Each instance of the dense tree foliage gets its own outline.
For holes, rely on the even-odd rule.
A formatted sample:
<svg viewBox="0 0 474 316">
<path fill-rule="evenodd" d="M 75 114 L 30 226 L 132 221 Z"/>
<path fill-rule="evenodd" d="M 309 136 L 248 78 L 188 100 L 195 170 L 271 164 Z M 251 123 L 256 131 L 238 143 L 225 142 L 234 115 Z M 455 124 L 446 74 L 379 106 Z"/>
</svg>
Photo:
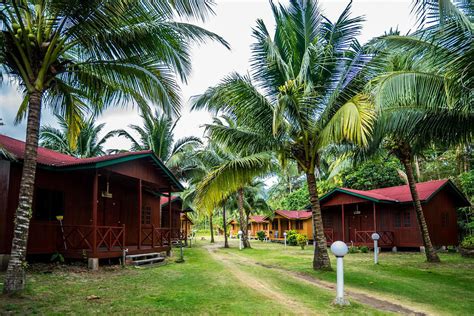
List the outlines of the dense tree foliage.
<svg viewBox="0 0 474 316">
<path fill-rule="evenodd" d="M 400 171 L 403 167 L 399 162 L 393 159 L 387 160 L 379 159 L 377 160 L 371 160 L 363 163 L 353 168 L 349 168 L 343 171 L 340 176 L 342 180 L 342 186 L 349 188 L 360 190 L 367 190 L 407 184 L 400 175 Z"/>
</svg>

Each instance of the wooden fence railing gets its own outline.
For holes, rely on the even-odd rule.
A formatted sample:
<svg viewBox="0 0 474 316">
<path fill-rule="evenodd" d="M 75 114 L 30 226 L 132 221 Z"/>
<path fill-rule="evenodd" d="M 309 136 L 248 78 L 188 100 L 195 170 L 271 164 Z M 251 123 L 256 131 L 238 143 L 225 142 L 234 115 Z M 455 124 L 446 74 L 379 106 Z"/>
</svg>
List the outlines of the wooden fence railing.
<svg viewBox="0 0 474 316">
<path fill-rule="evenodd" d="M 141 234 L 142 238 L 141 245 L 150 246 L 153 248 L 158 247 L 168 246 L 171 238 L 172 238 L 169 228 L 156 227 L 152 225 L 148 227 L 142 227 Z"/>
<path fill-rule="evenodd" d="M 325 237 L 328 245 L 332 244 L 334 241 L 334 230 L 331 228 L 325 228 L 324 231 Z"/>
<path fill-rule="evenodd" d="M 96 226 L 96 227 L 89 225 L 63 225 L 61 233 L 58 235 L 60 240 L 58 242 L 60 249 L 67 251 L 86 251 L 95 252 L 110 251 L 114 250 L 119 251 L 125 248 L 125 226 Z M 62 227 L 58 227 L 59 230 Z"/>
<path fill-rule="evenodd" d="M 356 244 L 360 244 L 373 245 L 372 234 L 376 231 L 357 231 L 356 229 L 355 234 L 355 238 L 354 243 Z M 379 246 L 392 246 L 394 243 L 394 233 L 391 231 L 380 231 L 376 232 L 380 235 L 379 243 L 378 241 Z"/>
</svg>

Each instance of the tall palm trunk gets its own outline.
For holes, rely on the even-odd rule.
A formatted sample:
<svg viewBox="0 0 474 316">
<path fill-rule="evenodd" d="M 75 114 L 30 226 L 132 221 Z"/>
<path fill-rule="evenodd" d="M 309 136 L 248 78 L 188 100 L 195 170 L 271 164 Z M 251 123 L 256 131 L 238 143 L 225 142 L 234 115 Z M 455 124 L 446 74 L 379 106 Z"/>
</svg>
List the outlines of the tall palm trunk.
<svg viewBox="0 0 474 316">
<path fill-rule="evenodd" d="M 425 250 L 426 257 L 428 262 L 440 262 L 440 259 L 435 251 L 430 239 L 429 232 L 424 215 L 422 207 L 416 187 L 416 183 L 415 178 L 413 172 L 412 159 L 407 154 L 404 159 L 400 159 L 401 163 L 404 165 L 412 198 L 416 213 L 417 217 L 418 224 L 420 229 Z"/>
<path fill-rule="evenodd" d="M 210 214 L 209 219 L 210 229 L 211 237 L 211 241 L 209 242 L 213 243 L 215 242 L 214 237 L 213 224 L 212 220 L 213 218 L 213 214 Z"/>
<path fill-rule="evenodd" d="M 224 248 L 229 248 L 228 242 L 227 231 L 226 214 L 225 204 L 224 206 L 223 204 L 223 221 L 224 239 Z"/>
<path fill-rule="evenodd" d="M 324 233 L 324 229 L 322 219 L 322 214 L 317 191 L 316 178 L 314 173 L 308 172 L 306 176 L 310 197 L 312 209 L 313 227 L 313 239 L 316 244 L 314 248 L 313 269 L 318 270 L 331 270 L 330 260 L 327 249 L 327 244 L 326 239 Z"/>
<path fill-rule="evenodd" d="M 238 200 L 239 220 L 240 228 L 242 232 L 242 236 L 243 244 L 244 248 L 250 248 L 250 243 L 248 239 L 248 228 L 246 224 L 246 221 L 244 211 L 244 192 L 242 187 L 238 191 Z"/>
<path fill-rule="evenodd" d="M 30 221 L 32 214 L 32 204 L 36 171 L 38 142 L 40 121 L 42 95 L 42 91 L 33 91 L 29 97 L 29 102 L 27 128 L 23 167 L 19 193 L 19 204 L 15 214 L 13 236 L 10 261 L 8 265 L 4 287 L 4 293 L 13 293 L 24 289 L 26 280 L 25 267 L 28 233 Z"/>
</svg>

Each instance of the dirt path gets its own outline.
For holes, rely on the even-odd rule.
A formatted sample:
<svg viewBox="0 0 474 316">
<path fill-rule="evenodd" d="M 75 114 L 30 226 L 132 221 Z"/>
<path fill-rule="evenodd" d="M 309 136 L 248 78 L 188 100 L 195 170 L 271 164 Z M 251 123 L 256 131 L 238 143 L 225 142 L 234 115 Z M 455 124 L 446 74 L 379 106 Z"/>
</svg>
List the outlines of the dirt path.
<svg viewBox="0 0 474 316">
<path fill-rule="evenodd" d="M 241 271 L 238 267 L 238 263 L 245 263 L 260 266 L 268 269 L 277 270 L 284 273 L 292 278 L 326 290 L 335 291 L 335 287 L 332 283 L 320 280 L 311 276 L 305 274 L 292 271 L 279 267 L 260 263 L 243 256 L 233 254 L 232 259 L 216 252 L 220 245 L 216 245 L 207 248 L 213 257 L 231 266 L 233 271 Z M 378 310 L 383 311 L 398 313 L 406 315 L 416 315 L 418 316 L 431 314 L 429 312 L 420 310 L 419 309 L 401 305 L 397 302 L 390 301 L 385 298 L 381 299 L 360 291 L 344 289 L 348 298 L 356 301 L 362 304 L 370 306 Z M 249 276 L 251 280 L 255 280 L 253 276 Z M 280 303 L 283 300 L 278 299 Z"/>
<path fill-rule="evenodd" d="M 275 304 L 280 305 L 298 315 L 318 315 L 317 313 L 306 306 L 301 302 L 294 299 L 294 297 L 288 296 L 275 289 L 274 286 L 254 276 L 239 269 L 238 264 L 236 263 L 227 256 L 220 254 L 215 250 L 220 246 L 218 245 L 205 246 L 213 258 L 217 261 L 225 265 L 230 273 L 231 273 L 242 283 L 255 290 L 260 294 L 275 302 Z"/>
</svg>

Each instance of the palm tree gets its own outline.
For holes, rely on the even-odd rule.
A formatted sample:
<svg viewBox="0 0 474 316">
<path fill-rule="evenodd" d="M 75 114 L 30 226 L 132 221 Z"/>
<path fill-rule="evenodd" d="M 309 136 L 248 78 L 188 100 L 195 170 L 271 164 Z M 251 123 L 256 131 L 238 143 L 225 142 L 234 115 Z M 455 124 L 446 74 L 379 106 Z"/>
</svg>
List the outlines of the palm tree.
<svg viewBox="0 0 474 316">
<path fill-rule="evenodd" d="M 27 117 L 26 141 L 19 195 L 19 206 L 16 212 L 11 257 L 7 271 L 4 292 L 9 293 L 24 289 L 25 283 L 24 265 L 35 177 L 41 109 L 47 105 L 68 121 L 72 141 L 79 131 L 80 117 L 85 110 L 93 106 L 100 110 L 109 105 L 133 103 L 144 109 L 150 104 L 158 104 L 168 113 L 178 112 L 180 106 L 179 93 L 175 73 L 184 81 L 189 74 L 191 66 L 189 49 L 191 43 L 211 38 L 227 45 L 219 36 L 191 24 L 172 21 L 175 16 L 205 18 L 211 11 L 211 1 L 192 0 L 156 1 L 129 0 L 125 1 L 98 0 L 84 1 L 77 0 L 63 1 L 5 0 L 0 2 L 0 74 L 17 82 L 23 94 L 23 99 L 18 112 L 18 120 Z"/>
<path fill-rule="evenodd" d="M 209 150 L 203 152 L 201 158 L 208 167 L 208 172 L 203 174 L 196 186 L 196 193 L 195 202 L 198 208 L 211 212 L 216 208 L 221 206 L 234 196 L 236 197 L 240 226 L 243 233 L 242 237 L 244 248 L 250 247 L 246 222 L 245 211 L 245 188 L 251 184 L 254 179 L 267 175 L 276 170 L 271 152 L 261 152 L 253 154 L 246 154 L 242 151 L 238 152 L 232 151 L 230 146 L 221 146 L 212 136 L 209 140 Z M 214 126 L 218 126 L 232 128 L 236 128 L 236 123 L 232 117 L 224 116 L 221 118 L 214 118 Z"/>
<path fill-rule="evenodd" d="M 39 141 L 41 146 L 66 154 L 80 158 L 85 158 L 105 155 L 106 153 L 104 145 L 107 140 L 115 135 L 115 131 L 109 132 L 99 139 L 99 135 L 106 124 L 95 125 L 95 116 L 92 116 L 81 124 L 81 129 L 73 144 L 68 137 L 69 129 L 68 122 L 63 117 L 56 115 L 60 128 L 60 129 L 49 126 L 45 126 L 40 129 Z"/>
<path fill-rule="evenodd" d="M 440 262 L 432 244 L 417 190 L 413 167 L 415 157 L 434 142 L 458 145 L 461 141 L 468 144 L 474 134 L 473 87 L 474 82 L 472 69 L 474 52 L 473 38 L 474 32 L 474 9 L 471 4 L 460 2 L 458 6 L 447 0 L 436 1 L 427 0 L 414 3 L 420 22 L 425 27 L 407 36 L 402 36 L 390 34 L 374 41 L 377 49 L 383 49 L 388 57 L 381 75 L 377 76 L 370 84 L 374 91 L 376 104 L 379 109 L 380 117 L 376 127 L 374 143 L 376 147 L 381 143 L 400 160 L 405 170 L 428 262 Z"/>
<path fill-rule="evenodd" d="M 149 111 L 144 111 L 141 115 L 143 122 L 143 127 L 136 125 L 129 125 L 129 128 L 139 135 L 139 140 L 135 139 L 130 133 L 125 130 L 117 130 L 116 133 L 130 140 L 132 144 L 131 151 L 151 150 L 171 169 L 178 168 L 185 157 L 183 157 L 189 149 L 193 149 L 203 144 L 200 138 L 192 136 L 182 138 L 174 141 L 174 131 L 178 120 L 174 120 L 169 116 L 156 111 L 153 116 Z"/>
<path fill-rule="evenodd" d="M 329 144 L 349 142 L 365 145 L 369 139 L 374 113 L 368 96 L 360 93 L 370 73 L 370 58 L 354 39 L 360 32 L 362 17 L 350 17 L 351 3 L 346 8 L 335 23 L 322 16 L 315 0 L 292 0 L 288 8 L 272 5 L 276 28 L 274 36 L 270 35 L 263 21 L 259 20 L 253 32 L 256 41 L 252 48 L 252 75 L 244 76 L 234 73 L 223 80 L 219 85 L 209 88 L 204 94 L 193 99 L 195 109 L 205 108 L 215 111 L 220 111 L 236 117 L 238 128 L 215 125 L 208 126 L 210 136 L 218 142 L 231 146 L 233 150 L 255 155 L 265 152 L 275 152 L 282 162 L 288 159 L 295 160 L 300 171 L 304 172 L 309 189 L 313 215 L 314 239 L 316 243 L 313 264 L 313 269 L 331 269 L 321 215 L 321 210 L 317 192 L 318 172 L 321 151 Z"/>
</svg>

